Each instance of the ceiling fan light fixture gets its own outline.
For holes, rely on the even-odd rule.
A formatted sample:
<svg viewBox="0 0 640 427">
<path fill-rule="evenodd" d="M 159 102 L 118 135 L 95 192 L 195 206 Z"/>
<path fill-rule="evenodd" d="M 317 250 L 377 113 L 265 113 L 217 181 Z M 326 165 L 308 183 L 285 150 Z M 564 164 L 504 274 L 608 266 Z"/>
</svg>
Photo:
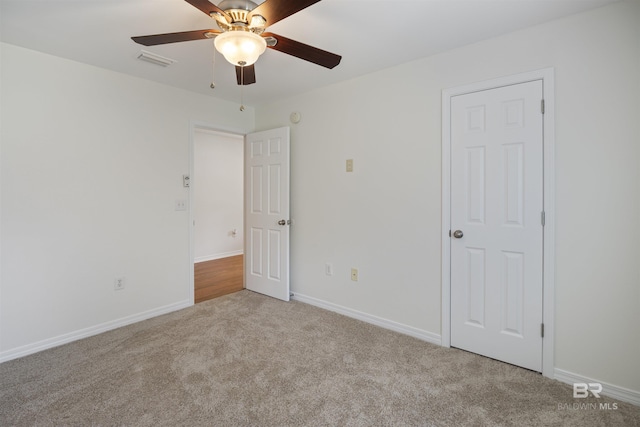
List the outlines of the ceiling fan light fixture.
<svg viewBox="0 0 640 427">
<path fill-rule="evenodd" d="M 245 31 L 230 31 L 218 35 L 214 40 L 215 47 L 223 55 L 227 61 L 236 66 L 248 66 L 254 64 L 262 53 L 266 50 L 266 41 L 260 36 L 251 32 Z"/>
</svg>

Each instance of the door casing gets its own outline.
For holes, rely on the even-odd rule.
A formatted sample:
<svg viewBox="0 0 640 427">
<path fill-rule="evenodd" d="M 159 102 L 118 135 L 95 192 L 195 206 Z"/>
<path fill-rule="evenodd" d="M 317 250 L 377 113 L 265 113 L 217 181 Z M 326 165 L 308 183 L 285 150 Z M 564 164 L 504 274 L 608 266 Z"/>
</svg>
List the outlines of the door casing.
<svg viewBox="0 0 640 427">
<path fill-rule="evenodd" d="M 554 324 L 555 266 L 555 201 L 554 152 L 555 148 L 554 107 L 554 68 L 547 68 L 539 70 L 494 79 L 443 90 L 442 95 L 442 225 L 441 235 L 442 249 L 442 291 L 441 322 L 441 342 L 443 346 L 450 347 L 451 327 L 451 238 L 449 234 L 451 227 L 451 202 L 450 198 L 451 184 L 450 176 L 451 170 L 451 97 L 536 80 L 542 80 L 543 84 L 544 113 L 543 120 L 543 203 L 545 214 L 545 224 L 543 232 L 543 315 L 544 330 L 542 364 L 542 375 L 550 378 L 554 378 Z"/>
</svg>

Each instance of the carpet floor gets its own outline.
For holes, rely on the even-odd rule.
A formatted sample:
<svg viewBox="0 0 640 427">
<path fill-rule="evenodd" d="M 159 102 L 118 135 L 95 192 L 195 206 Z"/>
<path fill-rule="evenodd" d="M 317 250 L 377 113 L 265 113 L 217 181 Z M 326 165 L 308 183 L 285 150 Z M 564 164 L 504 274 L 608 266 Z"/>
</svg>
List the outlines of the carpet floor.
<svg viewBox="0 0 640 427">
<path fill-rule="evenodd" d="M 606 398 L 574 399 L 572 387 L 536 373 L 456 349 L 444 348 L 296 301 L 286 303 L 244 290 L 175 312 L 15 360 L 0 364 L 0 426 L 477 426 L 640 426 L 640 407 Z"/>
</svg>

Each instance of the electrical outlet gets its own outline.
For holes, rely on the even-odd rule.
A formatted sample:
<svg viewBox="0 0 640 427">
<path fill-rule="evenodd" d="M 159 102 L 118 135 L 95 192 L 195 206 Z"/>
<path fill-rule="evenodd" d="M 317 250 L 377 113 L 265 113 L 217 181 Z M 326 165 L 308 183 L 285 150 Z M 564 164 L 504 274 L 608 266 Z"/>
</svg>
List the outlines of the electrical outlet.
<svg viewBox="0 0 640 427">
<path fill-rule="evenodd" d="M 114 282 L 114 290 L 123 290 L 125 287 L 125 278 L 123 277 L 118 277 L 120 278 L 116 278 Z"/>
<path fill-rule="evenodd" d="M 346 172 L 353 172 L 353 159 L 347 159 L 346 162 Z"/>
<path fill-rule="evenodd" d="M 175 201 L 175 211 L 186 211 L 186 204 L 187 204 L 186 200 L 182 199 Z"/>
<path fill-rule="evenodd" d="M 358 269 L 354 268 L 351 268 L 351 280 L 354 281 L 358 281 Z"/>
<path fill-rule="evenodd" d="M 328 263 L 326 263 L 325 266 L 325 274 L 329 276 L 332 276 L 333 274 L 333 269 L 332 264 Z"/>
</svg>

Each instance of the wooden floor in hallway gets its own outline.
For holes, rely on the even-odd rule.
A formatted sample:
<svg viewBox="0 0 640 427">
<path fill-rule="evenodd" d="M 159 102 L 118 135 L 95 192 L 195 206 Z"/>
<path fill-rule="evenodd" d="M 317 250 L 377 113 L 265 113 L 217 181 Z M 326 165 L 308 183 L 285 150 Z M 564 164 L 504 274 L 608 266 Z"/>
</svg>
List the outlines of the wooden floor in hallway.
<svg viewBox="0 0 640 427">
<path fill-rule="evenodd" d="M 244 289 L 243 270 L 243 255 L 239 255 L 203 262 L 195 263 L 194 268 L 195 294 L 195 304 L 204 301 Z"/>
</svg>

